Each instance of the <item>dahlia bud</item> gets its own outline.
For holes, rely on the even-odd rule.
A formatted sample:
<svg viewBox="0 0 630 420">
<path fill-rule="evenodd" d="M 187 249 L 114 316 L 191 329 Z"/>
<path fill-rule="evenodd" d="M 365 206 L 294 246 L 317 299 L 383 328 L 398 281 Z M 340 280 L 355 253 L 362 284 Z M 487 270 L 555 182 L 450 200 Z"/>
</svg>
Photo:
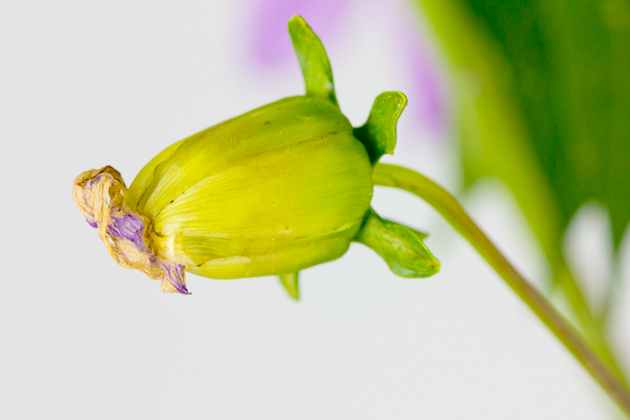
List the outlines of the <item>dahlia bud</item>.
<svg viewBox="0 0 630 420">
<path fill-rule="evenodd" d="M 297 274 L 300 270 L 343 256 L 352 241 L 363 242 L 378 252 L 396 273 L 408 277 L 422 277 L 436 273 L 440 265 L 424 245 L 418 232 L 379 218 L 370 207 L 373 188 L 372 169 L 383 153 L 393 153 L 396 122 L 407 101 L 400 92 L 386 92 L 377 98 L 367 123 L 356 130 L 338 108 L 329 61 L 321 43 L 302 18 L 295 17 L 289 21 L 289 29 L 306 82 L 306 95 L 282 99 L 200 132 L 165 149 L 144 167 L 127 190 L 119 174 L 111 167 L 84 172 L 75 180 L 73 193 L 75 201 L 89 224 L 97 229 L 111 256 L 123 267 L 136 269 L 161 282 L 163 291 L 188 294 L 183 271 L 217 279 L 278 275 L 291 295 L 298 298 Z"/>
</svg>

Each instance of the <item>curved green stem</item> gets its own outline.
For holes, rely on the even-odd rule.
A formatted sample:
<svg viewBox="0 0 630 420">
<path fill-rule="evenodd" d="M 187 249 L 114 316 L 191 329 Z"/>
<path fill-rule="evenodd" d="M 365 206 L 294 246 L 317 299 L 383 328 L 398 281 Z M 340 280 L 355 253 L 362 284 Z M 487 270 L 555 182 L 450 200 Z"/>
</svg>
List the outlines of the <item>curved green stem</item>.
<svg viewBox="0 0 630 420">
<path fill-rule="evenodd" d="M 524 279 L 499 251 L 471 219 L 453 196 L 441 187 L 423 175 L 405 168 L 386 164 L 378 164 L 374 169 L 373 177 L 375 185 L 400 188 L 417 195 L 437 210 L 475 249 L 531 309 L 588 371 L 624 412 L 630 418 L 630 394 L 623 384 L 606 366 L 582 338 L 542 295 Z"/>
<path fill-rule="evenodd" d="M 565 298 L 577 324 L 593 349 L 612 372 L 623 385 L 628 389 L 628 383 L 618 363 L 605 335 L 605 326 L 594 315 L 592 310 L 589 306 L 582 291 L 573 276 L 573 275 L 563 258 L 554 268 L 555 282 L 561 290 Z"/>
</svg>

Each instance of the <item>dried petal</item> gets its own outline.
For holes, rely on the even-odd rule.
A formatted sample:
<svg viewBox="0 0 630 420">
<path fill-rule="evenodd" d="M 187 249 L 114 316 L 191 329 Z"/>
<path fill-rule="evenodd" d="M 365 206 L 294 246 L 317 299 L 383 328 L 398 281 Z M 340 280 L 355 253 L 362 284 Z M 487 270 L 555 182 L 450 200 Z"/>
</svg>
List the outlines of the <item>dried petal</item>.
<svg viewBox="0 0 630 420">
<path fill-rule="evenodd" d="M 150 220 L 145 216 L 132 210 L 125 202 L 126 187 L 119 173 L 114 169 L 108 166 L 98 170 L 91 170 L 85 172 L 75 179 L 73 187 L 73 195 L 75 202 L 90 225 L 99 230 L 99 235 L 105 244 L 109 253 L 119 265 L 125 268 L 140 270 L 153 279 L 160 280 L 163 292 L 175 292 L 183 294 L 189 294 L 185 284 L 185 278 L 182 264 L 168 262 L 156 255 L 149 241 L 151 230 Z"/>
</svg>

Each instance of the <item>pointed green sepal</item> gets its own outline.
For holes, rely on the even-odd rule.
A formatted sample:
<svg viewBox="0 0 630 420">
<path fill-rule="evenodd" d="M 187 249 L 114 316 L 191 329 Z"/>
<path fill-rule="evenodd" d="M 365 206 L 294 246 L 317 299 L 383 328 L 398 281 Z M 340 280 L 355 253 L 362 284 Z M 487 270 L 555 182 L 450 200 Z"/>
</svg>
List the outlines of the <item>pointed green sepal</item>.
<svg viewBox="0 0 630 420">
<path fill-rule="evenodd" d="M 299 291 L 298 282 L 299 272 L 293 272 L 295 273 L 280 274 L 279 277 L 282 284 L 290 296 L 296 300 L 299 300 Z"/>
<path fill-rule="evenodd" d="M 295 16 L 288 21 L 288 27 L 292 42 L 304 76 L 306 87 L 306 95 L 320 97 L 330 100 L 333 104 L 338 105 L 335 93 L 331 67 L 325 50 L 320 40 L 301 16 Z"/>
<path fill-rule="evenodd" d="M 375 165 L 384 154 L 393 154 L 396 143 L 396 127 L 398 119 L 407 103 L 407 97 L 401 92 L 392 91 L 382 93 L 376 98 L 367 121 L 363 126 L 355 129 L 354 132 L 355 137 L 363 143 L 368 153 L 372 165 Z"/>
<path fill-rule="evenodd" d="M 428 238 L 429 234 L 425 232 L 416 230 L 412 228 L 405 226 L 406 228 L 412 232 L 419 238 L 422 240 Z M 383 219 L 384 222 L 392 224 L 401 225 L 397 223 L 387 219 Z"/>
<path fill-rule="evenodd" d="M 428 277 L 437 273 L 441 267 L 439 262 L 425 245 L 420 237 L 411 229 L 399 224 L 381 219 L 370 207 L 367 214 L 364 224 L 354 240 L 362 243 L 377 252 L 386 262 L 394 273 L 400 276 L 409 278 Z"/>
</svg>

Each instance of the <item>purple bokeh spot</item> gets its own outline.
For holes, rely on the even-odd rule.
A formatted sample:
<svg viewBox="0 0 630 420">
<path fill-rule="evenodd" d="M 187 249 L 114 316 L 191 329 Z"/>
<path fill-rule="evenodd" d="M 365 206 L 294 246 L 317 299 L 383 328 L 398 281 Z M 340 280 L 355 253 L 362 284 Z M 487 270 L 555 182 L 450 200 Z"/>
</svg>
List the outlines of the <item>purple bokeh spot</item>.
<svg viewBox="0 0 630 420">
<path fill-rule="evenodd" d="M 328 33 L 343 22 L 353 0 L 262 0 L 254 4 L 253 20 L 251 35 L 253 43 L 253 56 L 258 63 L 264 66 L 271 67 L 294 57 L 293 47 L 287 29 L 287 23 L 290 18 L 296 15 L 301 15 L 321 38 L 325 38 Z"/>
<path fill-rule="evenodd" d="M 405 112 L 413 114 L 413 121 L 440 138 L 444 135 L 448 120 L 448 106 L 444 81 L 440 74 L 439 62 L 423 41 L 413 12 L 395 2 L 377 1 L 368 3 L 370 8 L 381 8 L 379 15 L 391 23 L 391 32 L 396 39 L 392 48 L 399 51 L 399 60 L 408 72 L 411 83 L 405 91 L 409 99 L 411 107 Z M 253 56 L 260 69 L 276 68 L 293 58 L 294 54 L 287 28 L 287 21 L 296 14 L 303 16 L 326 45 L 330 46 L 330 33 L 356 17 L 352 12 L 353 0 L 261 0 L 252 4 L 253 15 L 250 38 Z M 357 6 L 366 4 L 357 2 Z"/>
<path fill-rule="evenodd" d="M 417 30 L 410 22 L 401 27 L 401 40 L 405 54 L 406 65 L 411 74 L 412 86 L 408 94 L 411 104 L 416 100 L 418 105 L 414 107 L 419 121 L 431 132 L 438 135 L 443 134 L 447 121 L 447 105 L 441 77 L 438 70 L 436 60 L 429 51 L 427 47 L 421 40 Z"/>
</svg>

